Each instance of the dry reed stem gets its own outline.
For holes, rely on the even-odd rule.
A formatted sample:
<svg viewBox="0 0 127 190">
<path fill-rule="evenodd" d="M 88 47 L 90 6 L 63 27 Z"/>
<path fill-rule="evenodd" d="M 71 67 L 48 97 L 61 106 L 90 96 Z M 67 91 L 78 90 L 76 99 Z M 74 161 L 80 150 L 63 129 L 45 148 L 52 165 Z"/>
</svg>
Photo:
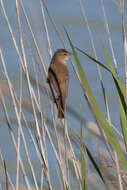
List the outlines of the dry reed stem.
<svg viewBox="0 0 127 190">
<path fill-rule="evenodd" d="M 44 148 L 42 143 L 40 131 L 36 113 L 34 103 L 33 99 L 34 101 L 35 99 L 35 101 L 38 106 L 40 111 L 40 105 L 39 105 L 34 92 L 32 86 L 31 87 L 29 76 L 27 67 L 27 63 L 25 53 L 24 46 L 23 42 L 22 29 L 20 21 L 20 18 L 18 14 L 18 22 L 20 37 L 20 43 L 23 57 L 23 61 L 25 69 L 25 70 L 27 81 L 28 86 L 31 100 L 33 109 L 34 117 L 36 125 L 35 124 L 36 128 L 37 135 L 39 139 L 39 144 L 40 144 L 43 157 L 47 170 L 47 172 L 45 172 L 46 177 L 49 188 L 52 189 L 52 184 L 51 186 L 49 171 L 48 162 L 46 158 L 45 152 L 45 148 Z M 20 4 L 22 4 L 23 11 L 25 14 L 25 18 L 27 19 L 27 23 L 29 26 L 31 32 L 31 27 L 30 25 L 26 14 L 22 3 Z M 33 34 L 32 32 L 33 39 L 35 43 L 35 45 L 37 45 L 33 35 Z M 37 186 L 37 183 L 36 184 Z"/>
<path fill-rule="evenodd" d="M 42 15 L 43 19 L 44 27 L 46 34 L 48 45 L 48 51 L 51 59 L 52 55 L 52 51 L 50 39 L 49 35 L 48 30 L 46 19 L 44 11 L 44 7 L 42 1 L 40 0 L 41 8 Z"/>
<path fill-rule="evenodd" d="M 58 151 L 59 160 L 58 161 L 61 173 L 63 180 L 63 185 L 65 190 L 67 185 L 68 189 L 69 187 L 69 182 L 66 175 L 65 170 L 64 163 L 64 159 L 62 155 L 61 142 L 62 144 L 63 135 L 61 139 L 60 137 L 60 133 L 59 135 L 58 132 L 56 121 L 54 111 L 52 115 L 53 115 L 53 124 L 55 132 L 56 138 L 56 143 Z"/>
<path fill-rule="evenodd" d="M 8 18 L 4 7 L 3 0 L 0 1 L 3 12 L 5 19 L 6 22 L 9 29 L 10 35 L 11 33 L 12 40 L 14 44 L 15 48 L 19 58 L 19 60 L 25 73 L 26 75 L 27 73 L 28 80 L 28 84 L 30 88 L 31 93 L 34 99 L 39 110 L 40 106 L 39 106 L 37 101 L 36 98 L 36 97 L 29 81 L 28 69 L 27 71 L 26 68 L 24 66 L 22 58 L 20 54 L 19 49 L 17 44 L 16 39 L 11 26 Z M 22 43 L 22 39 L 20 42 Z M 24 57 L 23 57 L 24 59 L 26 58 Z M 27 66 L 26 63 L 25 66 Z"/>
<path fill-rule="evenodd" d="M 5 160 L 3 160 L 3 164 L 5 175 L 5 180 L 6 184 L 5 182 L 6 186 L 6 190 L 8 190 L 8 186 L 9 186 L 8 182 L 7 169 Z"/>
<path fill-rule="evenodd" d="M 22 98 L 22 108 L 26 110 L 27 112 L 32 113 L 34 113 L 32 111 L 32 107 L 31 102 Z M 11 94 L 10 95 L 10 90 L 7 85 L 2 82 L 4 81 L 0 81 L 0 88 L 3 94 L 4 94 L 10 98 Z M 36 113 L 39 117 L 40 113 L 39 110 L 36 108 Z M 18 100 L 20 100 L 20 96 L 17 96 Z"/>
<path fill-rule="evenodd" d="M 108 22 L 106 14 L 103 0 L 101 0 L 101 4 L 104 17 L 104 19 L 106 30 L 108 37 L 110 47 L 113 59 L 113 62 L 116 70 L 117 72 L 117 63 L 116 58 L 114 52 L 114 50 L 112 44 L 111 36 Z"/>
<path fill-rule="evenodd" d="M 102 170 L 108 182 L 109 181 L 115 189 L 121 189 L 119 188 L 126 190 L 127 184 L 127 178 L 125 180 L 124 178 L 125 174 L 127 176 L 127 172 L 123 170 L 125 169 L 121 168 L 123 169 L 119 168 L 119 171 L 119 172 L 117 171 L 118 169 L 116 166 L 117 165 L 112 164 L 105 156 L 105 153 L 101 153 L 100 157 L 97 157 L 97 159 L 98 159 Z M 120 179 L 121 177 L 122 179 L 123 180 L 119 179 L 118 181 L 118 172 L 120 175 Z M 120 183 L 121 181 L 121 185 Z"/>
<path fill-rule="evenodd" d="M 7 168 L 6 169 L 6 173 L 8 181 L 8 185 L 13 189 L 11 190 L 15 190 L 14 184 L 13 184 L 11 179 L 8 173 Z M 4 166 L 4 158 L 0 149 L 0 157 L 2 162 L 3 168 Z M 0 189 L 2 190 L 2 188 Z"/>
<path fill-rule="evenodd" d="M 16 174 L 16 190 L 20 189 L 19 188 L 19 159 L 20 153 L 19 155 L 20 151 L 20 141 L 21 133 L 21 129 L 22 128 L 18 127 L 18 131 L 17 144 L 17 159 Z M 20 92 L 19 103 L 20 101 L 19 110 L 19 119 L 21 122 L 21 112 L 22 106 L 21 108 L 22 102 L 22 72 L 20 72 Z M 18 4 L 18 0 L 16 0 L 15 5 L 16 3 L 16 9 L 17 19 L 19 19 L 19 15 Z M 21 71 L 21 66 L 20 69 Z"/>
<path fill-rule="evenodd" d="M 3 66 L 4 68 L 5 75 L 8 82 L 9 88 L 10 90 L 13 103 L 16 115 L 19 128 L 20 132 L 22 136 L 23 141 L 25 150 L 27 156 L 28 162 L 30 166 L 32 174 L 36 188 L 38 190 L 38 187 L 36 178 L 32 164 L 30 158 L 28 151 L 27 145 L 26 142 L 22 128 L 20 119 L 17 108 L 15 99 L 14 94 L 13 88 L 8 75 L 4 61 L 2 54 L 2 52 L 0 52 L 1 57 Z M 20 153 L 17 145 L 16 150 L 18 159 L 20 160 Z"/>
<path fill-rule="evenodd" d="M 19 160 L 20 153 L 19 155 L 20 151 L 20 140 L 21 136 L 20 132 L 20 128 L 18 126 L 18 131 L 17 144 L 17 157 L 16 170 L 16 190 L 20 189 L 19 188 L 19 170 L 20 172 L 19 167 L 20 163 Z"/>
<path fill-rule="evenodd" d="M 127 40 L 126 36 L 125 21 L 125 14 L 124 16 L 125 12 L 125 4 L 124 0 L 120 0 L 121 15 L 122 17 L 122 35 L 123 39 L 124 53 L 124 57 L 125 71 L 125 81 L 126 95 L 126 104 L 127 102 Z"/>
<path fill-rule="evenodd" d="M 89 24 L 85 11 L 83 4 L 83 1 L 82 3 L 83 0 L 80 0 L 80 6 L 83 17 L 85 22 L 87 26 L 88 31 L 91 44 L 93 50 L 96 60 L 98 60 L 98 59 L 95 46 L 94 44 L 94 40 L 92 34 Z M 101 71 L 100 68 L 100 67 L 97 63 L 97 67 L 99 78 L 99 79 L 103 84 Z"/>
<path fill-rule="evenodd" d="M 6 120 L 10 134 L 12 141 L 12 142 L 15 148 L 17 154 L 18 151 L 17 148 L 17 144 L 12 130 L 11 127 L 11 125 L 8 114 L 5 103 L 4 98 L 1 91 L 0 92 L 0 97 L 3 108 L 5 114 Z M 23 172 L 24 180 L 25 178 L 26 186 L 27 186 L 28 190 L 30 190 L 30 184 L 26 174 L 25 170 L 21 157 L 19 157 L 19 160 L 22 172 Z"/>
<path fill-rule="evenodd" d="M 42 4 L 46 9 L 46 10 L 51 22 L 53 25 L 60 40 L 64 46 L 65 48 L 64 41 L 62 38 L 61 34 L 60 34 L 54 21 L 49 12 L 44 0 L 41 0 Z M 77 170 L 78 166 L 74 166 L 78 164 L 76 162 L 75 164 L 76 157 L 74 151 L 72 151 L 73 149 L 71 143 L 71 141 L 69 141 L 69 143 L 71 147 L 71 152 L 73 157 L 75 157 L 74 161 L 73 159 L 74 163 L 73 161 L 74 167 L 76 169 L 76 173 L 78 177 L 79 176 L 79 172 L 80 174 L 79 169 L 77 173 Z M 47 26 L 46 24 L 45 28 L 46 27 L 47 37 L 49 40 L 49 38 Z M 62 122 L 64 128 L 64 121 L 65 123 L 64 119 Z M 43 15 L 43 19 L 45 23 L 45 18 Z M 50 43 L 49 45 L 49 47 L 51 47 Z M 49 44 L 50 42 L 48 39 Z M 78 76 L 77 72 L 76 75 Z M 44 12 L 43 13 L 44 15 Z M 69 139 L 69 136 L 68 137 Z"/>
<path fill-rule="evenodd" d="M 96 50 L 94 44 L 94 42 L 92 34 L 88 21 L 85 11 L 85 9 L 84 9 L 82 0 L 80 0 L 80 5 L 83 17 L 87 26 L 88 30 L 91 43 L 93 50 L 96 60 L 98 59 L 97 56 Z M 98 73 L 101 86 L 104 99 L 104 104 L 105 102 L 106 109 L 108 120 L 110 120 L 110 115 L 109 111 L 108 102 L 104 86 L 102 78 L 101 69 L 100 71 L 100 66 L 97 64 Z M 102 136 L 104 140 L 106 146 L 109 152 L 109 155 L 110 153 L 112 159 L 113 159 L 112 154 L 112 152 L 109 144 L 106 137 L 104 132 L 102 128 L 98 125 L 98 130 L 99 128 L 100 133 Z M 89 102 L 88 105 L 90 105 Z M 90 108 L 91 110 L 91 107 Z"/>
<path fill-rule="evenodd" d="M 120 169 L 118 157 L 116 152 L 114 152 L 115 161 L 116 167 L 116 172 L 118 177 L 119 187 L 120 190 L 123 190 L 123 185 L 122 182 L 123 184 L 120 172 Z"/>
<path fill-rule="evenodd" d="M 23 0 L 20 0 L 20 4 L 23 11 L 23 13 L 25 17 L 27 25 L 32 36 L 33 41 L 37 51 L 39 57 L 42 65 L 42 67 L 47 78 L 47 73 L 44 62 L 42 57 L 38 46 L 33 32 L 28 18 L 23 4 L 22 1 Z"/>
<path fill-rule="evenodd" d="M 57 158 L 61 168 L 62 168 L 61 160 L 62 160 L 58 154 L 53 141 L 51 137 L 51 135 L 47 126 L 46 123 L 47 119 L 45 122 L 45 115 L 41 110 L 40 91 L 38 77 L 35 70 L 35 83 L 37 87 L 38 92 L 38 96 L 37 98 L 31 85 L 31 83 L 30 76 L 28 72 L 27 65 L 27 60 L 26 60 L 23 42 L 23 37 L 21 37 L 22 36 L 21 27 L 19 31 L 20 32 L 21 32 L 20 38 L 21 41 L 20 42 L 23 56 L 23 60 L 19 60 L 21 61 L 20 63 L 26 75 L 27 82 L 29 89 L 30 94 L 32 103 L 31 108 L 31 112 L 33 113 L 35 121 L 35 124 L 37 128 L 36 130 L 39 138 L 39 142 L 42 150 L 44 147 L 44 151 L 43 154 L 45 157 L 45 164 L 47 161 L 47 166 L 48 164 L 47 158 L 46 139 L 46 135 L 47 135 L 49 139 L 55 153 L 56 158 Z M 21 91 L 19 99 L 13 90 L 11 96 L 13 95 L 13 101 L 15 100 L 15 103 L 13 102 L 14 106 L 17 110 L 17 117 L 18 123 L 20 120 L 20 123 L 17 124 L 22 127 L 21 117 L 23 117 L 24 120 L 29 132 L 33 143 L 36 148 L 36 153 L 38 157 L 41 161 L 40 162 L 43 164 L 42 160 L 41 160 L 40 155 L 38 148 L 38 145 L 37 145 L 35 140 L 28 125 L 30 124 L 26 120 L 22 110 L 23 101 L 22 94 L 22 88 L 21 86 L 20 93 Z M 74 150 L 72 146 L 72 142 L 67 130 L 67 126 L 66 128 L 66 132 L 67 140 L 68 140 L 71 151 L 72 157 L 75 159 L 73 160 L 76 173 L 78 179 L 80 179 L 80 170 L 78 164 L 78 159 L 76 158 Z M 43 134 L 43 143 L 41 139 L 42 137 L 38 120 L 38 116 L 40 116 L 41 123 Z M 55 124 L 54 126 L 56 131 L 55 130 L 58 139 L 58 133 L 56 123 Z M 50 180 L 48 175 L 47 179 L 49 184 L 49 188 L 51 189 L 51 185 Z M 42 169 L 42 185 L 43 183 L 44 178 L 44 173 Z M 29 21 L 26 14 L 27 25 L 29 25 Z M 32 30 L 31 26 L 28 26 L 30 30 L 30 31 L 32 35 Z M 33 42 L 35 39 L 35 46 L 37 45 L 34 35 L 33 37 Z M 43 20 L 45 20 L 44 12 L 43 11 L 45 10 L 42 10 L 43 14 Z M 20 159 L 20 152 L 19 155 L 19 163 L 21 162 Z M 12 39 L 15 39 L 12 33 Z M 10 118 L 8 117 L 7 121 L 10 121 Z M 45 24 L 45 28 L 47 27 L 46 22 Z M 22 80 L 20 77 L 20 82 L 22 82 Z M 64 187 L 66 190 L 66 183 Z M 58 143 L 57 141 L 57 144 L 60 143 L 60 139 Z M 18 136 L 19 138 L 20 136 L 20 132 Z M 39 56 L 40 58 L 40 54 L 38 52 Z M 11 87 L 8 88 L 10 88 L 9 90 L 10 92 Z M 36 107 L 38 108 L 36 112 Z M 45 29 L 45 30 L 49 31 L 47 29 Z M 55 121 L 53 122 L 56 122 L 56 120 L 54 119 Z M 45 71 L 46 74 L 46 70 L 44 69 Z M 48 35 L 47 39 L 49 37 Z M 63 176 L 65 175 L 63 174 L 62 174 Z M 19 20 L 18 23 L 20 22 Z M 37 48 L 36 49 L 39 47 L 37 46 Z M 45 69 L 45 66 L 43 66 L 44 67 Z M 17 151 L 18 153 L 18 148 Z M 49 169 L 48 172 L 49 174 Z"/>
<path fill-rule="evenodd" d="M 58 37 L 60 40 L 65 49 L 66 49 L 66 47 L 63 39 L 56 25 L 54 20 L 49 11 L 46 5 L 45 0 L 41 0 L 42 3 L 45 8 L 51 22 L 51 23 L 53 26 L 55 30 L 57 35 L 58 35 Z M 74 64 L 73 63 L 71 58 L 70 58 L 73 69 L 79 81 L 81 86 L 82 86 L 82 82 L 79 74 Z"/>
<path fill-rule="evenodd" d="M 33 99 L 34 97 L 34 101 L 35 99 L 37 105 L 38 105 L 40 111 L 40 105 L 39 105 L 35 95 L 32 87 L 31 86 L 28 72 L 27 67 L 27 63 L 25 53 L 23 42 L 23 38 L 21 28 L 20 17 L 17 18 L 19 18 L 18 21 L 19 30 L 20 36 L 20 43 L 23 56 L 23 60 L 25 68 L 27 81 L 30 95 L 32 103 L 33 110 L 35 122 L 36 124 L 36 131 L 39 138 L 40 143 L 43 155 L 44 160 L 46 165 L 47 165 L 46 167 L 48 168 L 48 162 L 46 161 L 45 154 L 43 150 L 43 144 L 42 146 L 40 131 L 38 122 L 36 113 L 34 104 Z M 31 31 L 31 28 L 27 17 L 22 3 L 21 2 L 23 10 L 25 14 L 27 20 L 27 24 L 29 25 Z M 34 35 L 33 38 L 35 41 L 34 37 Z M 33 33 L 31 34 L 33 35 Z M 36 41 L 35 42 L 36 44 Z"/>
</svg>

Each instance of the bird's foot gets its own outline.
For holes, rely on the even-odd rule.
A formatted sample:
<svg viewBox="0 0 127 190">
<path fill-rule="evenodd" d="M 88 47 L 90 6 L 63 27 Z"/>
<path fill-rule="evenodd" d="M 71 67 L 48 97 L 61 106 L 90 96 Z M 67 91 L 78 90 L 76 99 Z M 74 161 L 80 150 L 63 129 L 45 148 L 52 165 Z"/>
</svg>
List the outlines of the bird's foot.
<svg viewBox="0 0 127 190">
<path fill-rule="evenodd" d="M 50 81 L 48 77 L 46 81 L 47 81 L 48 84 Z"/>
<path fill-rule="evenodd" d="M 60 96 L 59 95 L 56 99 L 55 97 L 54 103 L 58 102 L 60 100 Z"/>
</svg>

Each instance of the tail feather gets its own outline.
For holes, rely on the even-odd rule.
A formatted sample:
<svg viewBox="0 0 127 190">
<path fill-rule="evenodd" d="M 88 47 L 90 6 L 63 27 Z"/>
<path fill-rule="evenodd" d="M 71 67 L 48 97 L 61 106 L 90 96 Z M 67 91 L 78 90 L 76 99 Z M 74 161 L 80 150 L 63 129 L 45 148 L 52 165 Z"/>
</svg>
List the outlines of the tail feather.
<svg viewBox="0 0 127 190">
<path fill-rule="evenodd" d="M 64 114 L 64 106 L 62 101 L 60 97 L 58 100 L 57 98 L 58 111 L 58 118 L 64 118 L 65 117 Z"/>
</svg>

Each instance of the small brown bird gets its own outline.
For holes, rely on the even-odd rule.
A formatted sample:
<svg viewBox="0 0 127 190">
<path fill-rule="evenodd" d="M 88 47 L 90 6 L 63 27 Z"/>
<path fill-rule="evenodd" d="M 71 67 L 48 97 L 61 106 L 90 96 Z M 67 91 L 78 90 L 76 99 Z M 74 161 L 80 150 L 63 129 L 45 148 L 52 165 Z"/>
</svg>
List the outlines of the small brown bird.
<svg viewBox="0 0 127 190">
<path fill-rule="evenodd" d="M 64 49 L 58 49 L 54 54 L 51 60 L 51 62 L 48 71 L 48 80 L 52 93 L 54 96 L 55 100 L 58 110 L 58 118 L 64 118 L 64 114 L 65 108 L 66 98 L 68 90 L 69 74 L 68 69 L 66 63 L 68 59 L 71 54 L 71 53 Z"/>
</svg>

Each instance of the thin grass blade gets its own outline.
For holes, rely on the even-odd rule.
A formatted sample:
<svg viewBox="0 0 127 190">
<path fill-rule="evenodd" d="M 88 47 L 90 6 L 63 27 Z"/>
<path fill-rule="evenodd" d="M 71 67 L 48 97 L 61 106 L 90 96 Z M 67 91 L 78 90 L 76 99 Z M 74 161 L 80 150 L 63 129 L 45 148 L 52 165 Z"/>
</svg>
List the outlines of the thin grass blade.
<svg viewBox="0 0 127 190">
<path fill-rule="evenodd" d="M 68 34 L 66 30 L 65 30 L 68 40 L 72 49 L 73 54 L 78 68 L 81 79 L 82 80 L 84 93 L 85 93 L 89 100 L 90 105 L 95 117 L 96 117 L 96 120 L 100 127 L 102 127 L 109 143 L 111 144 L 115 151 L 116 151 L 119 158 L 124 167 L 127 169 L 127 162 L 124 155 L 123 151 L 119 142 L 116 135 L 115 134 L 110 126 L 108 122 L 101 112 L 99 107 L 96 102 L 93 95 L 88 83 L 87 79 L 81 65 L 78 57 L 74 47 Z"/>
<path fill-rule="evenodd" d="M 84 150 L 83 135 L 82 131 L 82 127 L 81 126 L 80 133 L 80 152 L 81 158 L 80 156 L 81 162 L 81 182 L 82 190 L 86 190 L 86 181 L 85 183 L 86 179 L 85 180 L 86 177 L 86 172 L 85 159 L 84 154 L 85 156 Z"/>
</svg>

